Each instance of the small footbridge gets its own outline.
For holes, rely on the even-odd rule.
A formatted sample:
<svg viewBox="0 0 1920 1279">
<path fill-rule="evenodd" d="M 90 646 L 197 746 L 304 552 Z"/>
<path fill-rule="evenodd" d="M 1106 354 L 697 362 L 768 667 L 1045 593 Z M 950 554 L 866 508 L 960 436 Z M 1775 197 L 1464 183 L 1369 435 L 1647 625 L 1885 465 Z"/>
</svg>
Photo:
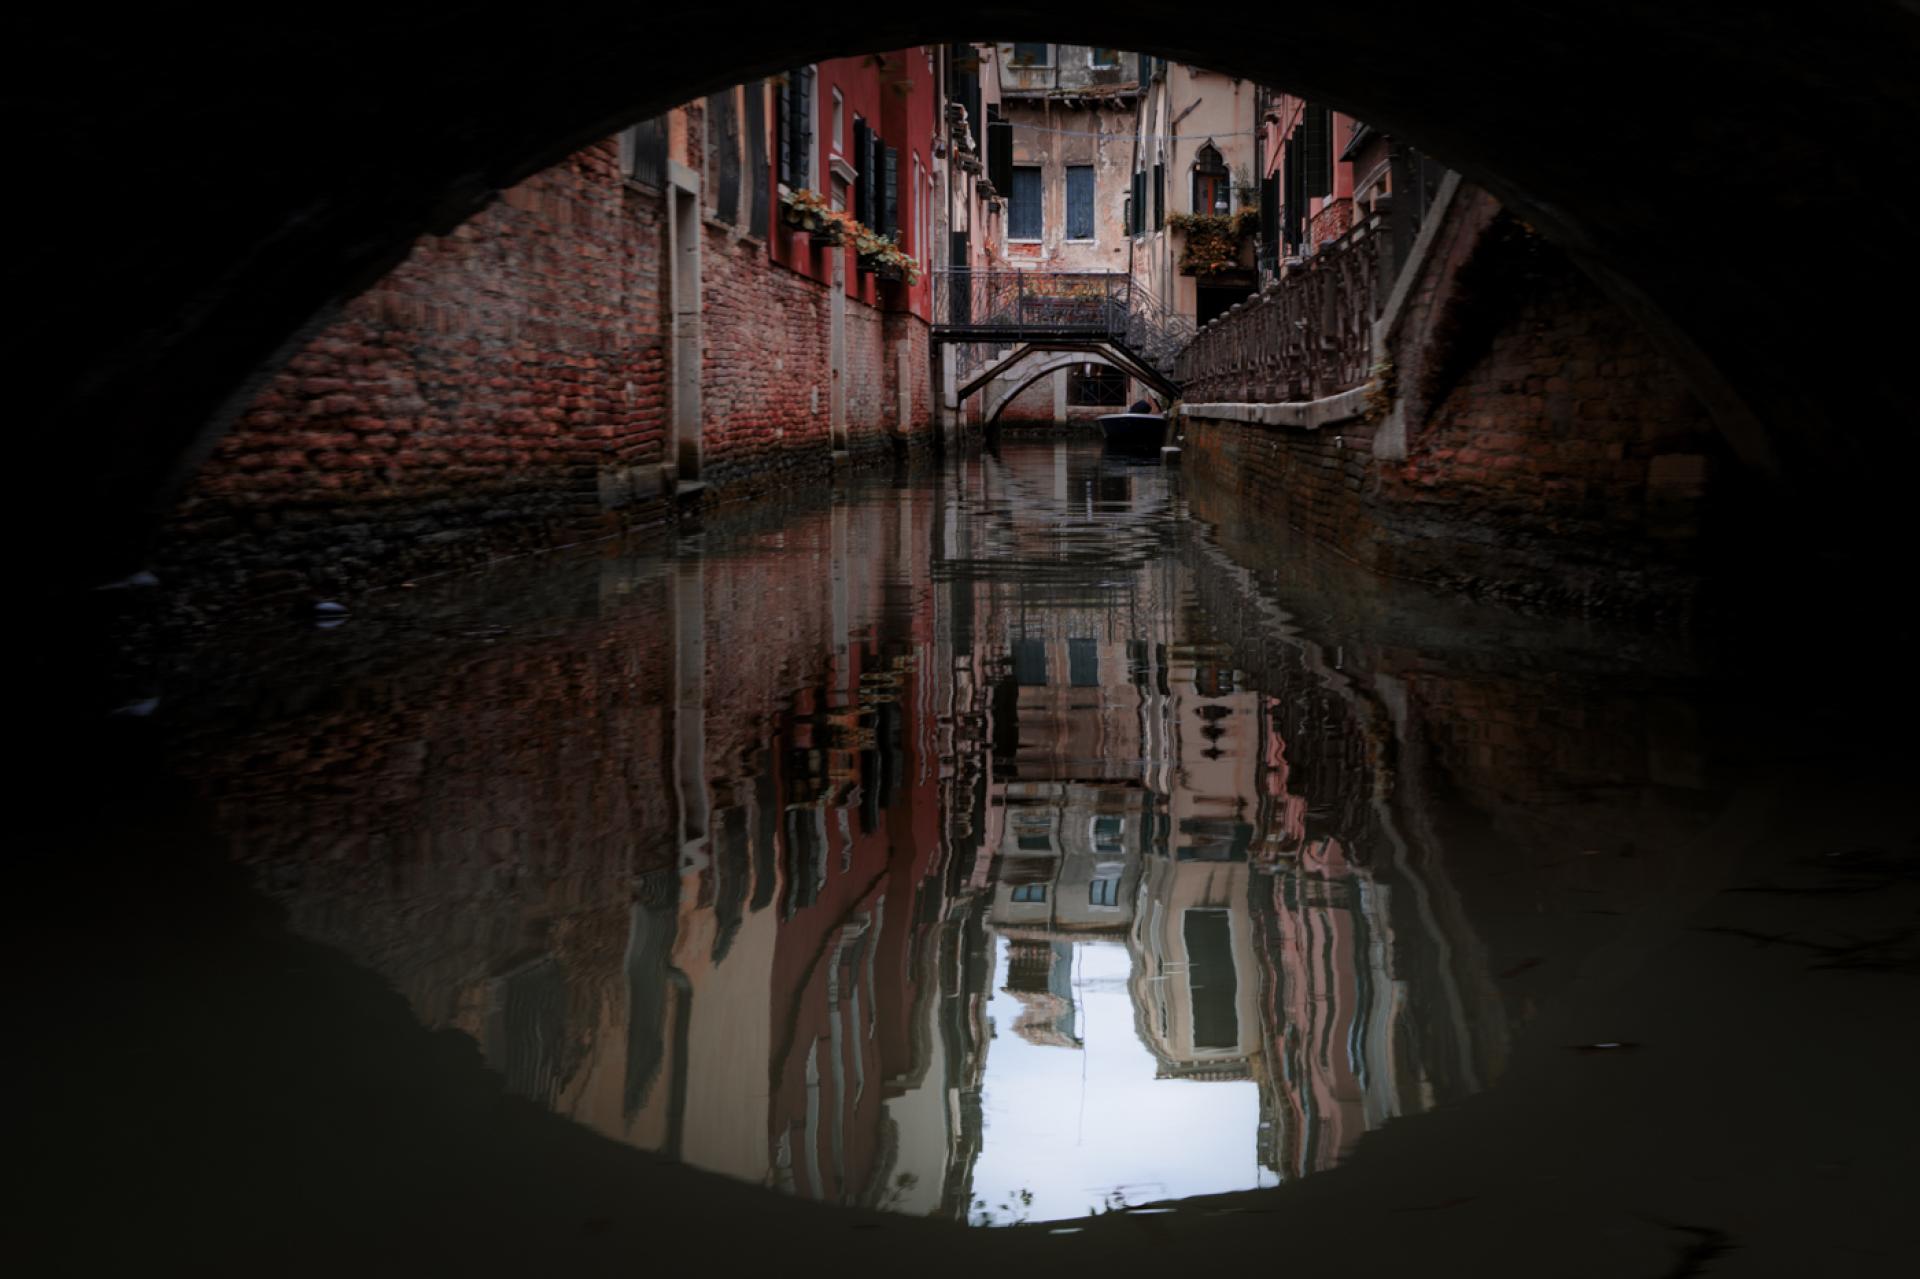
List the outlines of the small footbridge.
<svg viewBox="0 0 1920 1279">
<path fill-rule="evenodd" d="M 933 342 L 991 355 L 960 363 L 952 393 L 957 403 L 1032 357 L 1047 353 L 1088 353 L 1128 373 L 1172 399 L 1181 390 L 1174 376 L 1175 359 L 1195 334 L 1191 322 L 1171 312 L 1127 273 L 952 269 L 933 272 Z"/>
</svg>

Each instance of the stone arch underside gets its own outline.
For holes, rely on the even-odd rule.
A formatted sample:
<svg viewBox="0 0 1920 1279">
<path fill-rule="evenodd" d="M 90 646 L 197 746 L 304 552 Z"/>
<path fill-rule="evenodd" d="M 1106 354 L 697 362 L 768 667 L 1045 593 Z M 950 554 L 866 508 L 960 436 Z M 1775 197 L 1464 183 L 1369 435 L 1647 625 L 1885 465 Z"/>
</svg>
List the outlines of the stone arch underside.
<svg viewBox="0 0 1920 1279">
<path fill-rule="evenodd" d="M 136 563 L 145 532 L 254 386 L 342 303 L 396 265 L 419 235 L 449 232 L 508 186 L 629 123 L 728 84 L 818 58 L 980 36 L 1089 40 L 1152 52 L 1283 87 L 1370 120 L 1477 180 L 1566 251 L 1677 358 L 1744 459 L 1832 502 L 1802 509 L 1810 523 L 1893 507 L 1916 449 L 1901 374 L 1910 361 L 1905 325 L 1868 319 L 1916 294 L 1920 204 L 1883 197 L 1920 183 L 1911 149 L 1886 146 L 1920 118 L 1920 14 L 1900 0 L 1829 6 L 1815 20 L 1781 0 L 1734 8 L 1487 0 L 1467 20 L 1446 5 L 1412 11 L 1378 0 L 1336 6 L 1251 8 L 1170 29 L 1156 0 L 1115 0 L 1063 20 L 1052 6 L 1021 4 L 822 13 L 806 25 L 754 23 L 718 5 L 673 11 L 595 2 L 551 6 L 519 22 L 419 20 L 397 9 L 257 10 L 222 21 L 215 40 L 154 9 L 102 26 L 77 9 L 34 18 L 36 63 L 61 70 L 15 102 L 27 148 L 15 161 L 45 195 L 18 208 L 9 300 L 31 323 L 12 345 L 16 367 L 33 371 L 21 433 L 30 443 L 29 521 L 67 531 L 42 570 L 75 585 Z M 135 120 L 195 121 L 189 146 L 176 128 L 128 127 Z"/>
<path fill-rule="evenodd" d="M 985 388 L 988 393 L 981 420 L 983 424 L 993 424 L 1009 404 L 1034 383 L 1058 370 L 1088 363 L 1097 364 L 1133 377 L 1133 372 L 1123 364 L 1097 351 L 1035 351 L 1010 365 L 996 380 Z M 1010 384 L 1006 380 L 1011 377 L 1019 380 Z"/>
</svg>

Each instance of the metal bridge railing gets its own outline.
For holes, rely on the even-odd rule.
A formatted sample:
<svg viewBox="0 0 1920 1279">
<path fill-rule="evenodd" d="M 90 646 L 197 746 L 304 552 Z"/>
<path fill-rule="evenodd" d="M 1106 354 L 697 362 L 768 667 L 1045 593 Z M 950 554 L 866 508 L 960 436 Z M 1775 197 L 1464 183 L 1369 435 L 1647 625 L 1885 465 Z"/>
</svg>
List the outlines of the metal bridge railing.
<svg viewBox="0 0 1920 1279">
<path fill-rule="evenodd" d="M 946 269 L 933 272 L 934 326 L 948 336 L 1014 340 L 1039 336 L 1124 338 L 1132 280 L 1124 273 Z"/>
<path fill-rule="evenodd" d="M 1191 321 L 1172 312 L 1124 272 L 1058 272 L 1003 269 L 973 270 L 941 269 L 932 272 L 934 336 L 947 341 L 1003 343 L 1042 341 L 1048 338 L 1094 339 L 1116 343 L 1164 373 L 1171 370 L 1175 356 L 1194 335 Z"/>
</svg>

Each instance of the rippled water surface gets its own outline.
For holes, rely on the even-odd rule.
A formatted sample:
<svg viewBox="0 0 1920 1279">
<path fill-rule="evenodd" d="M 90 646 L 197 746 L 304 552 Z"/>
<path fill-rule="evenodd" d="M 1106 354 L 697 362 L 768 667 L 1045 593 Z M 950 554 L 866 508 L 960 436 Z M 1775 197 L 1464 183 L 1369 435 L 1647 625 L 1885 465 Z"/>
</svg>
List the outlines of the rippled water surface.
<svg viewBox="0 0 1920 1279">
<path fill-rule="evenodd" d="M 1022 444 L 912 480 L 859 479 L 842 499 L 716 526 L 673 547 L 556 557 L 390 594 L 343 626 L 252 649 L 245 667 L 177 677 L 174 745 L 233 857 L 303 937 L 335 946 L 397 989 L 421 1024 L 466 1035 L 506 1088 L 610 1140 L 802 1198 L 991 1225 L 1045 1220 L 1313 1178 L 1393 1120 L 1446 1107 L 1498 1081 L 1515 1032 L 1554 988 L 1557 948 L 1581 946 L 1674 885 L 1656 853 L 1712 816 L 1695 712 L 1657 644 L 1556 645 L 1397 611 L 1337 565 L 1189 518 L 1179 472 L 1102 457 L 1096 446 Z"/>
</svg>

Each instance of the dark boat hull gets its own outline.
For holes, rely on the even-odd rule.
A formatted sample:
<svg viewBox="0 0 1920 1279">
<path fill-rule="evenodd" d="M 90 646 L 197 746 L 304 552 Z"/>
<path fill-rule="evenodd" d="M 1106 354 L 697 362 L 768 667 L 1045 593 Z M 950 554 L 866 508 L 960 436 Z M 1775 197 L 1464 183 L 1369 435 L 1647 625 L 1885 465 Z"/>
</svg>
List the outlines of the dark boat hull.
<svg viewBox="0 0 1920 1279">
<path fill-rule="evenodd" d="M 1120 413 L 1104 415 L 1098 419 L 1107 448 L 1113 451 L 1145 456 L 1158 456 L 1166 437 L 1167 422 L 1163 415 L 1149 414 Z"/>
</svg>

